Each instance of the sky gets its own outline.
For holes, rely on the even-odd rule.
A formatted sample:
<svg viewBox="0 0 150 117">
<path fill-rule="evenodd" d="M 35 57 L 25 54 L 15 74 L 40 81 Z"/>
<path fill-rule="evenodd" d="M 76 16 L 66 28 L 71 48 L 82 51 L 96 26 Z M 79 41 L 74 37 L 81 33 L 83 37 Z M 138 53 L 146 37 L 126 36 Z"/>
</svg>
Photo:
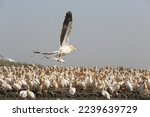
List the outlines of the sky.
<svg viewBox="0 0 150 117">
<path fill-rule="evenodd" d="M 115 66 L 133 67 L 142 68 L 146 68 L 150 66 L 150 52 L 149 54 L 150 46 L 150 4 L 149 0 L 0 0 L 0 54 L 4 56 L 9 57 L 19 62 L 36 63 L 44 65 L 79 66 L 87 66 L 91 67 L 98 66 L 108 66 L 106 65 Z M 73 17 L 72 31 L 70 37 L 70 43 L 75 46 L 79 50 L 64 57 L 66 61 L 65 63 L 58 63 L 54 60 L 50 59 L 46 59 L 42 56 L 33 54 L 32 49 L 36 49 L 45 52 L 53 51 L 58 49 L 60 45 L 59 46 L 60 35 L 64 18 L 67 11 L 72 11 Z"/>
</svg>

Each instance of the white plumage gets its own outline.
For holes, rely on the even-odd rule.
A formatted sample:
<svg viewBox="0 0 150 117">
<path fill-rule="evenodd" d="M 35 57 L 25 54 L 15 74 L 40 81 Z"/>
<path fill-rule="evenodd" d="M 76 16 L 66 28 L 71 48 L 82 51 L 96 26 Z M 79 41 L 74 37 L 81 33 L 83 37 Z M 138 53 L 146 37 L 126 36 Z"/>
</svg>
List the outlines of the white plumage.
<svg viewBox="0 0 150 117">
<path fill-rule="evenodd" d="M 39 54 L 43 54 L 45 58 L 46 58 L 48 59 L 52 57 L 48 57 L 53 54 L 56 54 L 55 58 L 52 58 L 55 60 L 59 62 L 65 63 L 64 62 L 66 61 L 62 59 L 63 56 L 69 54 L 74 51 L 78 49 L 73 46 L 74 45 L 69 44 L 69 38 L 72 28 L 72 12 L 70 11 L 69 10 L 66 14 L 65 19 L 63 23 L 62 32 L 61 31 L 60 42 L 60 46 L 58 50 L 57 51 L 47 52 L 42 52 L 35 50 L 33 50 L 34 53 Z"/>
<path fill-rule="evenodd" d="M 72 96 L 73 95 L 76 93 L 76 88 L 71 86 L 73 85 L 71 84 L 70 85 L 69 92 Z"/>
<path fill-rule="evenodd" d="M 102 95 L 106 98 L 110 100 L 110 95 L 107 91 L 103 90 L 102 91 Z"/>
</svg>

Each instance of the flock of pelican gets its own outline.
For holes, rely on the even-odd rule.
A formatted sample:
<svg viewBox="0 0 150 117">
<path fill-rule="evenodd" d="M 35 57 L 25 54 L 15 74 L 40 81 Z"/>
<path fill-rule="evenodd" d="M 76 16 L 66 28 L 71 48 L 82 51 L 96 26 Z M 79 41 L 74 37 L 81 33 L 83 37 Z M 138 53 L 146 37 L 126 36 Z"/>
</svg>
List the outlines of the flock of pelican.
<svg viewBox="0 0 150 117">
<path fill-rule="evenodd" d="M 81 91 L 88 91 L 92 94 L 100 94 L 102 95 L 97 95 L 109 99 L 122 96 L 119 94 L 123 93 L 129 96 L 134 93 L 138 94 L 140 96 L 150 96 L 150 71 L 141 69 L 126 69 L 122 67 L 116 68 L 112 68 L 108 66 L 105 68 L 101 68 L 93 67 L 95 68 L 79 67 L 69 67 L 53 66 L 39 67 L 35 65 L 22 66 L 17 67 L 11 66 L 0 66 L 0 94 L 6 94 L 12 92 L 18 97 L 25 99 L 31 98 L 32 99 L 36 99 L 39 95 L 43 96 L 48 94 L 55 95 L 56 92 L 63 94 L 67 92 L 67 94 L 73 96 L 77 94 Z M 56 55 L 54 59 L 58 62 L 66 62 L 62 57 L 78 49 L 73 46 L 74 45 L 69 44 L 69 36 L 71 32 L 72 26 L 72 11 L 67 11 L 63 24 L 62 30 L 60 38 L 60 48 L 56 51 L 46 52 L 42 52 L 35 50 L 32 51 L 36 54 L 42 54 L 46 59 L 51 58 L 51 55 L 54 54 Z M 15 61 L 9 58 L 0 55 L 0 57 L 6 60 L 10 61 L 15 62 Z"/>
<path fill-rule="evenodd" d="M 36 99 L 39 95 L 41 96 L 45 96 L 49 94 L 55 95 L 56 91 L 62 94 L 66 93 L 71 96 L 74 96 L 80 92 L 84 92 L 88 91 L 92 94 L 100 94 L 99 97 L 102 97 L 108 99 L 113 99 L 117 96 L 119 97 L 121 93 L 123 93 L 127 95 L 134 93 L 138 94 L 140 96 L 150 96 L 150 72 L 149 70 L 137 69 L 127 69 L 119 67 L 120 68 L 112 68 L 108 66 L 105 68 L 101 68 L 93 67 L 95 68 L 79 67 L 70 67 L 52 66 L 38 67 L 37 65 L 33 65 L 23 66 L 23 65 L 18 67 L 10 66 L 1 66 L 0 69 L 0 93 L 6 94 L 6 95 L 10 92 L 14 93 L 16 97 L 19 97 L 25 99 Z"/>
</svg>

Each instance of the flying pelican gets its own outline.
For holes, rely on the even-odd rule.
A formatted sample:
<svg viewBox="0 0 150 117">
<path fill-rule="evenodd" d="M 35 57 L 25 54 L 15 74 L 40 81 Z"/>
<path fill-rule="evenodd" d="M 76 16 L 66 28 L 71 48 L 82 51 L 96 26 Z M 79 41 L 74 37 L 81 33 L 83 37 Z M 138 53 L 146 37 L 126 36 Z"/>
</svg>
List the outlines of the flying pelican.
<svg viewBox="0 0 150 117">
<path fill-rule="evenodd" d="M 70 11 L 69 10 L 66 14 L 63 24 L 63 25 L 60 37 L 60 46 L 58 50 L 56 51 L 49 52 L 43 53 L 39 51 L 35 50 L 33 50 L 34 53 L 39 54 L 43 54 L 45 58 L 48 58 L 46 59 L 50 58 L 49 55 L 56 54 L 55 58 L 52 58 L 55 60 L 59 62 L 65 62 L 62 58 L 63 56 L 69 54 L 74 51 L 78 49 L 73 46 L 74 45 L 69 44 L 69 38 L 72 28 L 72 20 L 73 22 L 72 17 L 72 12 Z"/>
</svg>

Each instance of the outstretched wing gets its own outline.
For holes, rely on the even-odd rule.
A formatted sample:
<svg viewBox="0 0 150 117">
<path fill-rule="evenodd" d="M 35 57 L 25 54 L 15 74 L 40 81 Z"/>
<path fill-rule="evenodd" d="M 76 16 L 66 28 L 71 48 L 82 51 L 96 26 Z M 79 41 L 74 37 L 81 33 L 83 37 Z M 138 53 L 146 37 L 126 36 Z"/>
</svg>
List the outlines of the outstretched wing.
<svg viewBox="0 0 150 117">
<path fill-rule="evenodd" d="M 62 30 L 60 38 L 60 45 L 62 45 L 67 42 L 69 41 L 69 36 L 71 32 L 72 26 L 72 12 L 70 11 L 69 10 L 66 14 L 63 24 Z"/>
<path fill-rule="evenodd" d="M 57 54 L 58 52 L 58 51 L 46 52 L 41 52 L 34 49 L 33 48 L 33 53 L 38 54 L 49 55 L 53 54 Z"/>
<path fill-rule="evenodd" d="M 33 53 L 37 54 L 41 54 L 41 52 L 34 49 L 33 48 Z"/>
<path fill-rule="evenodd" d="M 46 55 L 57 54 L 59 52 L 57 51 L 53 51 L 51 52 L 44 52 L 41 54 Z"/>
</svg>

